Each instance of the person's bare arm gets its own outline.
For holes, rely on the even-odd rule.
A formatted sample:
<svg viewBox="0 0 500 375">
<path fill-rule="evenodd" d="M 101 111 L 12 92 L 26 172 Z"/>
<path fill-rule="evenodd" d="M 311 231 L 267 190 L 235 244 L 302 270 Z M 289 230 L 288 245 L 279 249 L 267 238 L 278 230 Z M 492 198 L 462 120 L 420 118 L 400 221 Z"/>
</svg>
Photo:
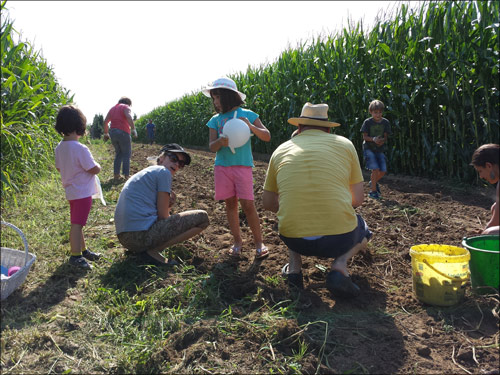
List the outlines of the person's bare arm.
<svg viewBox="0 0 500 375">
<path fill-rule="evenodd" d="M 215 152 L 219 150 L 223 147 L 227 147 L 229 144 L 229 139 L 226 137 L 218 137 L 217 132 L 215 129 L 210 128 L 209 131 L 209 147 L 210 151 Z"/>
<path fill-rule="evenodd" d="M 100 173 L 101 169 L 100 165 L 97 165 L 92 168 L 88 170 L 87 171 L 87 172 L 95 175 L 99 173 Z"/>
<path fill-rule="evenodd" d="M 126 118 L 131 130 L 132 133 L 133 131 L 135 135 L 136 134 L 135 125 L 133 121 L 133 120 L 130 107 L 126 107 L 128 108 L 124 108 L 124 112 L 123 112 Z"/>
<path fill-rule="evenodd" d="M 270 191 L 264 190 L 263 195 L 263 205 L 264 209 L 273 212 L 278 212 L 279 208 L 279 195 L 276 193 Z"/>
<path fill-rule="evenodd" d="M 361 206 L 364 200 L 364 197 L 363 182 L 358 183 L 350 185 L 350 189 L 352 197 L 352 206 L 355 208 Z"/>
<path fill-rule="evenodd" d="M 109 127 L 108 125 L 110 121 L 110 112 L 108 112 L 105 119 L 104 118 L 103 127 L 103 131 L 104 135 L 103 136 L 105 140 L 108 138 L 109 138 Z"/>
<path fill-rule="evenodd" d="M 239 119 L 245 122 L 253 134 L 255 134 L 258 138 L 262 140 L 262 141 L 269 142 L 271 138 L 271 135 L 268 129 L 264 126 L 259 118 L 256 119 L 252 125 L 247 118 L 241 117 Z"/>
<path fill-rule="evenodd" d="M 168 218 L 170 215 L 170 194 L 167 192 L 158 192 L 157 195 L 157 204 L 158 218 L 159 220 Z"/>
</svg>

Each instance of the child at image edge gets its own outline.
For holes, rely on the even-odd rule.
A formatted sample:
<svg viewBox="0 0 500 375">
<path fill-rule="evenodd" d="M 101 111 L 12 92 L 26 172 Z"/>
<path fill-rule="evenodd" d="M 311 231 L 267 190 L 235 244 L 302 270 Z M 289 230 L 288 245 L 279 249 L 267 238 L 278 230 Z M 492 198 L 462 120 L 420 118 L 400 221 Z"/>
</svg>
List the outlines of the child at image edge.
<svg viewBox="0 0 500 375">
<path fill-rule="evenodd" d="M 245 122 L 252 133 L 265 142 L 269 142 L 271 138 L 270 132 L 262 123 L 257 114 L 252 111 L 240 108 L 244 102 L 246 95 L 238 91 L 235 82 L 228 78 L 220 78 L 213 82 L 212 86 L 206 88 L 201 91 L 207 96 L 211 97 L 215 110 L 218 114 L 214 115 L 206 124 L 209 128 L 209 147 L 211 151 L 216 153 L 214 173 L 215 187 L 215 200 L 225 200 L 227 216 L 234 243 L 228 253 L 235 256 L 240 255 L 243 244 L 239 224 L 238 199 L 245 214 L 252 233 L 256 249 L 256 259 L 266 257 L 269 253 L 268 249 L 263 243 L 259 217 L 254 203 L 253 180 L 252 166 L 254 166 L 250 138 L 244 146 L 235 148 L 234 154 L 228 146 L 229 142 L 228 138 L 224 136 L 222 131 L 226 122 L 234 117 L 234 112 L 237 111 L 237 118 Z"/>
<path fill-rule="evenodd" d="M 380 188 L 378 183 L 385 174 L 387 170 L 386 158 L 384 154 L 386 141 L 391 132 L 391 126 L 387 119 L 382 117 L 384 107 L 384 103 L 379 100 L 373 100 L 369 105 L 369 112 L 372 117 L 365 120 L 361 128 L 363 135 L 363 153 L 367 169 L 371 170 L 370 192 L 369 197 L 380 200 L 381 196 Z"/>
<path fill-rule="evenodd" d="M 71 105 L 67 105 L 60 108 L 57 116 L 55 128 L 64 138 L 55 149 L 55 161 L 56 169 L 60 172 L 65 194 L 70 206 L 70 217 L 71 221 L 70 238 L 71 255 L 69 259 L 69 264 L 85 269 L 93 268 L 86 260 L 97 260 L 101 257 L 101 253 L 94 253 L 86 248 L 83 232 L 83 228 L 86 224 L 92 204 L 92 196 L 97 193 L 96 180 L 95 175 L 100 172 L 101 167 L 94 159 L 88 148 L 77 140 L 85 133 L 87 119 L 79 109 Z"/>
</svg>

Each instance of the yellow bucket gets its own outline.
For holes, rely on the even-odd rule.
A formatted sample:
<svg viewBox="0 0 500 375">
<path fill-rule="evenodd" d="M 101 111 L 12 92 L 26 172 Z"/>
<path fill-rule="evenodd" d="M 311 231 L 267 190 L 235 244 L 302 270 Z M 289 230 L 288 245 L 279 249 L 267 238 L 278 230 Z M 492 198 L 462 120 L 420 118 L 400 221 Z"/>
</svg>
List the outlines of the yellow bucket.
<svg viewBox="0 0 500 375">
<path fill-rule="evenodd" d="M 464 296 L 466 283 L 469 279 L 469 266 L 470 254 L 468 250 L 463 248 L 448 245 L 428 244 L 424 244 L 411 247 L 410 254 L 412 261 L 413 291 L 416 297 L 422 302 L 439 306 L 449 306 L 457 304 Z"/>
</svg>

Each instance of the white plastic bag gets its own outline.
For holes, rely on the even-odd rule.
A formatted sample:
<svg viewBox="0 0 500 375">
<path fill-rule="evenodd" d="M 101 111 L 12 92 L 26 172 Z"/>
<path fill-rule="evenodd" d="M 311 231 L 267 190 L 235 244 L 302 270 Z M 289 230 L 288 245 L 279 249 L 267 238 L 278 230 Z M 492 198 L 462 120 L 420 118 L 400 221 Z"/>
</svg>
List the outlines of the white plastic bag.
<svg viewBox="0 0 500 375">
<path fill-rule="evenodd" d="M 95 177 L 95 183 L 97 191 L 98 192 L 91 197 L 94 199 L 100 199 L 103 205 L 106 206 L 106 203 L 104 199 L 99 177 L 96 174 Z"/>
</svg>

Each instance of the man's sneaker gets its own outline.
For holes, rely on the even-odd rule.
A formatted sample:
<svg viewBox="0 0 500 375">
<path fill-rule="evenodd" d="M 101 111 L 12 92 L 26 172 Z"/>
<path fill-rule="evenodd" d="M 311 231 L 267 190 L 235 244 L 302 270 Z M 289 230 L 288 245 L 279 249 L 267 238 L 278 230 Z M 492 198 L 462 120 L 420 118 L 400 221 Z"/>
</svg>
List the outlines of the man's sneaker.
<svg viewBox="0 0 500 375">
<path fill-rule="evenodd" d="M 86 250 L 82 252 L 82 256 L 88 260 L 94 261 L 99 260 L 102 256 L 102 254 L 93 252 L 87 249 Z"/>
<path fill-rule="evenodd" d="M 69 264 L 83 269 L 87 269 L 87 270 L 92 268 L 92 266 L 87 262 L 83 256 L 70 256 L 69 260 Z"/>
<path fill-rule="evenodd" d="M 378 192 L 376 191 L 372 191 L 369 193 L 369 197 L 373 199 L 380 199 L 380 196 Z"/>
</svg>

